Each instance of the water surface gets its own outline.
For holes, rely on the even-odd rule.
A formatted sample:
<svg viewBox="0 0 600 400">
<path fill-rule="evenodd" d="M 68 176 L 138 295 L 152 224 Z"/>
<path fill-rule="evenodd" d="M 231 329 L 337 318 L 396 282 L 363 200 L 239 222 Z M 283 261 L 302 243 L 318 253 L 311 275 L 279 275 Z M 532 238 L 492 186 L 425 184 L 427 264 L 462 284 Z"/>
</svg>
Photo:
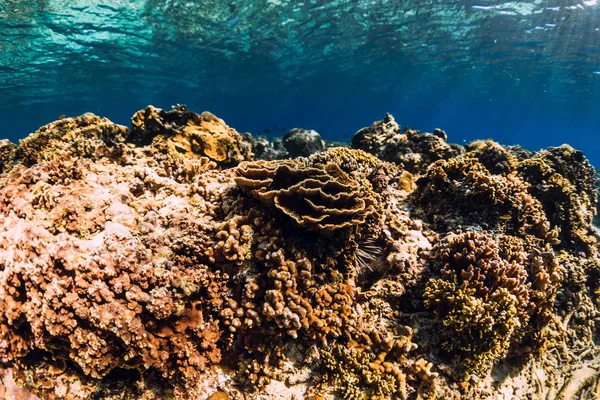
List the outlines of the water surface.
<svg viewBox="0 0 600 400">
<path fill-rule="evenodd" d="M 238 130 L 256 132 L 272 126 L 314 128 L 330 139 L 345 140 L 358 129 L 392 111 L 399 123 L 430 132 L 435 127 L 444 128 L 454 142 L 491 137 L 505 144 L 521 144 L 533 149 L 567 142 L 583 150 L 596 165 L 600 165 L 600 142 L 598 138 L 600 90 L 600 17 L 596 0 L 574 1 L 366 1 L 346 0 L 330 1 L 254 0 L 219 1 L 113 0 L 0 0 L 0 136 L 16 140 L 62 114 L 73 115 L 91 111 L 127 125 L 133 112 L 149 104 L 165 108 L 180 102 L 197 111 L 211 110 Z"/>
</svg>

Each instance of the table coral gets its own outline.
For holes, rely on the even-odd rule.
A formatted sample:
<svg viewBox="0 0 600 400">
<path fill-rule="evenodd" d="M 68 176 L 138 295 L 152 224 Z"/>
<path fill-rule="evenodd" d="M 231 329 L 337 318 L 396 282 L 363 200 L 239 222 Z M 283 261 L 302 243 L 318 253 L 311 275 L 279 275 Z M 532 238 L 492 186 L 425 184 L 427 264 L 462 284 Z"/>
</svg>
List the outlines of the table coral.
<svg viewBox="0 0 600 400">
<path fill-rule="evenodd" d="M 258 161 L 251 163 L 243 163 L 238 168 L 239 176 L 234 179 L 240 188 L 258 199 L 263 203 L 274 207 L 300 226 L 310 230 L 334 230 L 364 223 L 367 217 L 377 209 L 377 195 L 362 187 L 335 163 L 319 164 L 313 166 L 294 161 Z"/>
</svg>

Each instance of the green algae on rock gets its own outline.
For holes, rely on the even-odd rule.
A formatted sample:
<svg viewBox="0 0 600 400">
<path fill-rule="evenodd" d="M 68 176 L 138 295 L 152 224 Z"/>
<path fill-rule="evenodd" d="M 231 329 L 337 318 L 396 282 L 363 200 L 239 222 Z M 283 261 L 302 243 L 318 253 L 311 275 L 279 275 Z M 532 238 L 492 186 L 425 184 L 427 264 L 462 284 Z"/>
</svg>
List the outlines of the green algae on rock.
<svg viewBox="0 0 600 400">
<path fill-rule="evenodd" d="M 391 116 L 357 133 L 352 145 L 361 149 L 331 148 L 304 158 L 276 161 L 254 160 L 249 140 L 209 113 L 197 114 L 180 105 L 167 112 L 150 106 L 134 115 L 131 130 L 91 114 L 50 123 L 16 145 L 0 142 L 0 368 L 28 393 L 45 398 L 154 398 L 193 399 L 216 398 L 478 399 L 502 394 L 507 399 L 590 398 L 599 391 L 600 268 L 597 240 L 591 226 L 597 197 L 590 165 L 580 153 L 566 146 L 533 153 L 487 141 L 476 141 L 464 147 L 447 144 L 443 130 L 429 134 L 400 129 Z M 0 393 L 18 390 L 3 383 Z"/>
</svg>

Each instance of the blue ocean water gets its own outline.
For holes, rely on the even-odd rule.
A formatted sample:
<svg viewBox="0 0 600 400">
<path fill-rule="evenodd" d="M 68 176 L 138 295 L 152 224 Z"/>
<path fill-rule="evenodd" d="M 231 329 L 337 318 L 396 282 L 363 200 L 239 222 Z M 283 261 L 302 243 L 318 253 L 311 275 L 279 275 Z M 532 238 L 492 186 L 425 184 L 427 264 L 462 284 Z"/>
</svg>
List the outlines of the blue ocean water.
<svg viewBox="0 0 600 400">
<path fill-rule="evenodd" d="M 368 0 L 187 0 L 0 0 L 0 137 L 16 140 L 64 114 L 71 117 L 89 111 L 129 126 L 130 115 L 149 104 L 164 108 L 180 102 L 195 111 L 211 111 L 237 130 L 253 132 L 298 127 L 318 130 L 326 139 L 348 140 L 356 130 L 392 112 L 399 123 L 427 132 L 439 127 L 447 131 L 450 141 L 460 143 L 478 138 L 492 138 L 504 144 L 520 144 L 533 150 L 566 142 L 582 150 L 595 165 L 600 166 L 600 112 L 600 17 L 597 0 L 469 1 Z"/>
</svg>

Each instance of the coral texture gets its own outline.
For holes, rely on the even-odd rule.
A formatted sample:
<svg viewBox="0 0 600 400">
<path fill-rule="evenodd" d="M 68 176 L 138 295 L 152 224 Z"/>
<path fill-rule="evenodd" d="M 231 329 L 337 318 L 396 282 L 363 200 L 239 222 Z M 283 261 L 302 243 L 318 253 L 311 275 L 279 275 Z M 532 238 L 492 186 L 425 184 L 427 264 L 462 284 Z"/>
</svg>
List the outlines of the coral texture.
<svg viewBox="0 0 600 400">
<path fill-rule="evenodd" d="M 298 128 L 295 128 L 286 133 L 286 134 L 283 138 L 283 145 L 286 149 L 290 157 L 294 158 L 299 157 L 306 157 L 312 154 L 325 150 L 325 143 L 322 139 L 320 134 L 313 130 L 306 130 Z"/>
<path fill-rule="evenodd" d="M 251 163 L 244 163 L 237 168 L 239 176 L 234 179 L 242 190 L 250 194 L 263 203 L 276 208 L 300 226 L 310 230 L 334 230 L 363 223 L 377 208 L 377 195 L 362 187 L 335 163 L 319 164 L 313 166 L 305 164 L 301 161 L 275 162 L 258 161 Z"/>
<path fill-rule="evenodd" d="M 16 154 L 17 146 L 9 141 L 5 139 L 0 140 L 0 174 L 9 170 L 12 166 L 12 165 L 16 158 Z"/>
<path fill-rule="evenodd" d="M 167 111 L 150 106 L 135 114 L 132 119 L 132 129 L 126 140 L 141 145 L 152 143 L 156 146 L 164 146 L 175 150 L 188 157 L 200 156 L 207 157 L 222 166 L 232 166 L 242 161 L 254 159 L 250 145 L 243 141 L 242 136 L 226 125 L 224 121 L 218 118 L 209 112 L 205 112 L 199 115 L 190 111 L 184 106 L 178 106 L 169 111 Z"/>
<path fill-rule="evenodd" d="M 527 329 L 530 317 L 534 312 L 539 316 L 539 308 L 547 306 L 543 298 L 555 299 L 557 284 L 562 278 L 560 269 L 551 254 L 545 258 L 539 253 L 530 255 L 531 271 L 527 267 L 525 258 L 501 257 L 498 246 L 490 235 L 471 232 L 458 234 L 451 233 L 436 245 L 433 251 L 435 265 L 439 265 L 441 278 L 429 280 L 424 293 L 425 306 L 434 310 L 441 320 L 446 331 L 441 334 L 444 348 L 450 352 L 458 352 L 469 369 L 474 372 L 482 371 L 507 354 L 512 345 L 523 348 L 519 343 Z M 531 329 L 538 330 L 544 328 L 544 321 L 537 319 Z M 535 298 L 533 292 L 542 298 Z"/>
<path fill-rule="evenodd" d="M 40 128 L 36 132 L 21 140 L 17 152 L 17 157 L 19 161 L 28 166 L 72 155 L 84 158 L 98 159 L 103 157 L 118 158 L 122 156 L 123 148 L 122 142 L 127 132 L 127 128 L 113 123 L 105 118 L 101 118 L 90 113 L 74 118 L 65 118 L 51 123 Z"/>
<path fill-rule="evenodd" d="M 360 130 L 354 135 L 351 142 L 352 148 L 363 150 L 375 155 L 380 159 L 398 164 L 401 167 L 412 173 L 424 171 L 428 165 L 437 160 L 450 158 L 459 155 L 463 150 L 460 146 L 446 143 L 447 135 L 443 130 L 436 129 L 433 134 L 420 132 L 406 128 L 400 133 L 400 127 L 395 121 L 392 115 L 387 114 L 384 119 Z"/>
</svg>

